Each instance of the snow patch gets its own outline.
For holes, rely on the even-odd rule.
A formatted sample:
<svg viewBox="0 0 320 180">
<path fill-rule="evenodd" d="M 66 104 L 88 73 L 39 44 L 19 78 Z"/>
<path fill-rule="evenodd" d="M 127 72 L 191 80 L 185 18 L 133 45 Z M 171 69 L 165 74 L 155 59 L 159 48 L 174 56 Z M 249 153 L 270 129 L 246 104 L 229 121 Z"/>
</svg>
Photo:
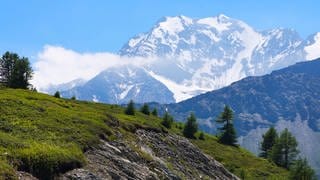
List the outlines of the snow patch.
<svg viewBox="0 0 320 180">
<path fill-rule="evenodd" d="M 178 17 L 166 17 L 166 21 L 160 23 L 159 28 L 162 30 L 166 31 L 168 34 L 173 35 L 184 30 L 184 27 L 182 23 L 180 18 Z"/>
<path fill-rule="evenodd" d="M 320 57 L 320 32 L 319 32 L 314 36 L 313 41 L 314 39 L 314 43 L 308 46 L 306 46 L 304 50 L 305 50 L 307 54 L 306 57 L 307 60 L 312 60 Z"/>
<path fill-rule="evenodd" d="M 122 89 L 125 89 L 123 91 L 119 96 L 120 100 L 124 99 L 127 95 L 130 90 L 135 86 L 133 85 L 127 85 L 121 84 L 118 86 Z"/>
<path fill-rule="evenodd" d="M 178 84 L 177 83 L 162 76 L 158 75 L 151 71 L 148 73 L 154 78 L 162 83 L 174 94 L 174 99 L 175 97 L 176 102 L 179 102 L 187 99 L 192 97 L 193 96 L 189 94 L 185 91 L 186 89 L 187 88 L 182 85 Z"/>
<path fill-rule="evenodd" d="M 229 26 L 233 23 L 229 22 L 221 22 L 219 17 L 210 17 L 206 18 L 200 19 L 196 22 L 199 24 L 201 24 L 209 26 L 215 28 L 219 33 L 220 31 L 220 33 L 229 29 Z"/>
</svg>

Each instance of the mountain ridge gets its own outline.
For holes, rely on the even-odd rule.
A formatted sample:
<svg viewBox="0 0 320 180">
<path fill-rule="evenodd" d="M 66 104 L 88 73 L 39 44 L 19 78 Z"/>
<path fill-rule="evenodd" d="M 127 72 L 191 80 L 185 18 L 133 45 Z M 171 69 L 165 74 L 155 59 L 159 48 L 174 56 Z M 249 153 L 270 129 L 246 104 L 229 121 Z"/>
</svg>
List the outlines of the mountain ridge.
<svg viewBox="0 0 320 180">
<path fill-rule="evenodd" d="M 295 30 L 286 28 L 277 28 L 269 30 L 258 31 L 242 21 L 221 15 L 206 18 L 194 19 L 184 16 L 165 17 L 158 21 L 148 32 L 142 33 L 129 40 L 118 52 L 121 56 L 150 58 L 156 60 L 140 66 L 146 71 L 148 76 L 154 79 L 168 88 L 173 94 L 174 99 L 176 103 L 203 93 L 224 87 L 247 76 L 254 76 L 267 74 L 274 70 L 280 69 L 288 66 L 300 61 L 310 60 L 310 57 L 318 56 L 317 51 L 313 50 L 320 45 L 320 38 L 318 38 L 319 32 L 306 39 L 301 38 Z M 107 103 L 118 103 L 117 101 L 110 99 Z M 118 90 L 115 94 L 121 94 Z M 130 98 L 135 100 L 134 95 Z M 152 101 L 157 98 L 153 96 Z M 167 99 L 171 100 L 171 96 Z"/>
<path fill-rule="evenodd" d="M 295 135 L 300 145 L 299 146 L 303 156 L 306 156 L 311 165 L 314 167 L 318 175 L 320 171 L 319 165 L 320 160 L 316 153 L 320 150 L 320 128 L 319 124 L 320 114 L 320 103 L 319 99 L 320 91 L 320 73 L 318 70 L 320 67 L 320 59 L 311 61 L 301 62 L 283 69 L 274 71 L 266 75 L 255 77 L 247 77 L 226 87 L 203 94 L 176 104 L 169 104 L 164 106 L 178 119 L 183 120 L 192 111 L 199 117 L 199 121 L 203 130 L 215 134 L 217 127 L 215 119 L 225 104 L 231 105 L 235 113 L 235 119 L 234 123 L 238 133 L 240 144 L 251 151 L 257 154 L 259 153 L 259 142 L 261 141 L 262 135 L 270 126 L 275 126 L 279 131 L 288 128 Z"/>
</svg>

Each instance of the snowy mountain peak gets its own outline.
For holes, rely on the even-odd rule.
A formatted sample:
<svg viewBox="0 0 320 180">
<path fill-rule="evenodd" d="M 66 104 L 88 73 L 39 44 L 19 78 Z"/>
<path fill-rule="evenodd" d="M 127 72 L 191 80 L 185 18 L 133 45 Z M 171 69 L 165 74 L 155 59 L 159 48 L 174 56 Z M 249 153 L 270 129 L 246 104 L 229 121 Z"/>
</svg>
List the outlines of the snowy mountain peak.
<svg viewBox="0 0 320 180">
<path fill-rule="evenodd" d="M 112 97 L 115 103 L 120 102 L 129 98 L 137 99 L 133 92 L 143 92 L 142 89 L 146 84 L 142 85 L 143 80 L 142 76 L 146 76 L 156 85 L 151 85 L 163 88 L 165 93 L 171 97 L 169 98 L 162 97 L 161 102 L 170 101 L 171 103 L 173 98 L 177 101 L 181 101 L 199 94 L 224 87 L 247 76 L 254 76 L 267 74 L 274 70 L 280 69 L 301 61 L 308 59 L 313 59 L 320 56 L 320 32 L 306 40 L 302 39 L 298 33 L 293 29 L 279 28 L 261 31 L 257 31 L 249 25 L 242 21 L 221 14 L 216 16 L 198 19 L 194 19 L 181 15 L 182 16 L 165 17 L 156 23 L 149 31 L 138 35 L 131 39 L 122 48 L 119 53 L 122 56 L 151 58 L 154 60 L 145 66 L 139 67 L 144 71 L 137 71 L 133 68 L 113 69 L 107 73 L 106 79 L 110 79 L 102 83 L 98 83 L 95 85 L 106 84 L 111 87 L 111 82 L 118 84 L 124 82 L 130 85 L 125 87 L 130 89 L 131 94 L 118 87 L 114 87 L 116 97 Z M 156 100 L 158 97 L 151 97 L 151 93 L 148 100 Z M 143 100 L 142 94 L 140 94 L 139 102 Z M 157 88 L 151 88 L 148 83 L 148 89 L 154 89 L 155 92 Z M 100 95 L 94 94 L 97 100 Z"/>
</svg>

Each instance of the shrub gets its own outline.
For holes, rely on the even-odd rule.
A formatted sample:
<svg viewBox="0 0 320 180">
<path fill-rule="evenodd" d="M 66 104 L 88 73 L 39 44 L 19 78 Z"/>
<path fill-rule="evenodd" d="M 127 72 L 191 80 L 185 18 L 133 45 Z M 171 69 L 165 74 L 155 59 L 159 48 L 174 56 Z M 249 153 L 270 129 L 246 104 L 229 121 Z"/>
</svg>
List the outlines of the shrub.
<svg viewBox="0 0 320 180">
<path fill-rule="evenodd" d="M 58 92 L 57 90 L 54 95 L 54 97 L 59 98 L 61 97 L 60 94 L 59 90 Z"/>
</svg>

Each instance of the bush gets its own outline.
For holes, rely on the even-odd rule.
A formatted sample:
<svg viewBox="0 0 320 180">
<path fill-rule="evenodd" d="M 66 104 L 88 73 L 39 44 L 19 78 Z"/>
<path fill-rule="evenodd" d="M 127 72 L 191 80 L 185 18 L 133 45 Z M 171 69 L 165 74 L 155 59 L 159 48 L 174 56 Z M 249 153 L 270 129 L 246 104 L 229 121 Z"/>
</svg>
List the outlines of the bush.
<svg viewBox="0 0 320 180">
<path fill-rule="evenodd" d="M 57 90 L 54 95 L 54 97 L 59 98 L 61 97 L 60 94 L 59 90 L 58 92 Z"/>
<path fill-rule="evenodd" d="M 14 155 L 19 161 L 17 166 L 19 171 L 24 171 L 28 172 L 32 174 L 40 179 L 52 179 L 58 173 L 63 173 L 75 168 L 79 168 L 85 163 L 85 159 L 83 154 L 81 150 L 77 146 L 73 145 L 62 147 L 50 144 L 45 144 L 33 143 L 27 148 L 19 149 L 15 150 Z"/>
<path fill-rule="evenodd" d="M 200 141 L 201 140 L 205 140 L 204 133 L 202 131 L 199 136 Z"/>
</svg>

